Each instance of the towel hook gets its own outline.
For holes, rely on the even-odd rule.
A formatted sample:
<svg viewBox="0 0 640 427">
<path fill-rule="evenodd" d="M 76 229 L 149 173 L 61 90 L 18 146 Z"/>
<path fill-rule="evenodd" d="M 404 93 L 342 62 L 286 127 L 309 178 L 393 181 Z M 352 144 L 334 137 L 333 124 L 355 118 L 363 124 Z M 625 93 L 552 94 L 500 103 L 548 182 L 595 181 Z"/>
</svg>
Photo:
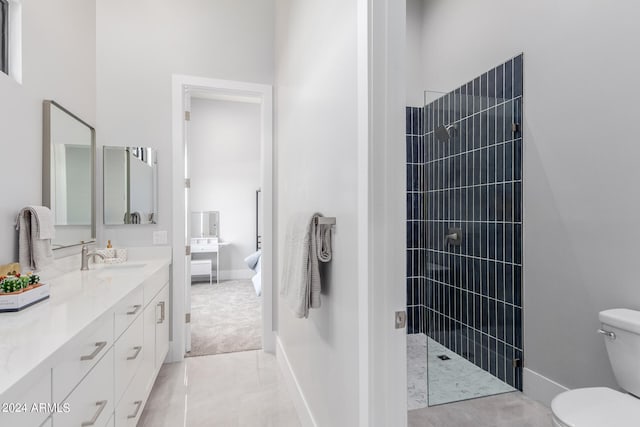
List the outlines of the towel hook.
<svg viewBox="0 0 640 427">
<path fill-rule="evenodd" d="M 315 217 L 315 224 L 318 225 L 335 225 L 336 223 L 336 218 L 334 217 Z"/>
</svg>

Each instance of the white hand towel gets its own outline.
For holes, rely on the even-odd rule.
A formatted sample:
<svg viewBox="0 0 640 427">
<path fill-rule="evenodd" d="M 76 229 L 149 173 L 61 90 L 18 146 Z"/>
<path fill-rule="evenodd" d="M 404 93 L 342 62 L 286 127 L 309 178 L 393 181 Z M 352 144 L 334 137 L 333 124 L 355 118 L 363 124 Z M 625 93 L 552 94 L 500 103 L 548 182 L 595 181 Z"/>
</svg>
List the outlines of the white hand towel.
<svg viewBox="0 0 640 427">
<path fill-rule="evenodd" d="M 54 216 L 52 212 L 48 207 L 42 206 L 27 206 L 26 209 L 29 209 L 33 218 L 35 215 L 36 225 L 36 234 L 38 239 L 51 239 L 55 238 L 55 231 Z"/>
<path fill-rule="evenodd" d="M 51 244 L 51 238 L 42 238 L 39 236 L 50 236 L 56 233 L 44 229 L 49 227 L 46 221 L 53 223 L 53 217 L 50 210 L 44 206 L 40 213 L 45 212 L 39 217 L 33 207 L 27 207 L 22 209 L 18 215 L 16 222 L 16 227 L 19 232 L 19 261 L 21 268 L 39 270 L 53 261 L 53 254 Z M 48 220 L 44 220 L 46 214 L 45 208 L 52 217 Z"/>
<path fill-rule="evenodd" d="M 284 297 L 295 316 L 299 318 L 308 317 L 310 308 L 320 308 L 320 296 L 321 286 L 315 242 L 315 223 L 314 218 L 320 214 L 310 215 L 298 214 L 293 216 L 288 225 L 285 238 L 285 253 L 280 294 Z"/>
</svg>

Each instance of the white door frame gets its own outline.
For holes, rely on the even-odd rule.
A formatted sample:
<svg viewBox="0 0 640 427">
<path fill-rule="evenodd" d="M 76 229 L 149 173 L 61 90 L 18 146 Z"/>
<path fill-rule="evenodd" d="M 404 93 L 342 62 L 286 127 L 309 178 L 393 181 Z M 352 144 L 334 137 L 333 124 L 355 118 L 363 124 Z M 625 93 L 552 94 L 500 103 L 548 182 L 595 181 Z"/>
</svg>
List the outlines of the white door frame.
<svg viewBox="0 0 640 427">
<path fill-rule="evenodd" d="M 169 361 L 179 361 L 184 358 L 185 342 L 185 284 L 185 245 L 183 239 L 186 218 L 184 212 L 184 179 L 185 165 L 184 138 L 184 93 L 188 90 L 203 90 L 222 97 L 234 97 L 251 98 L 260 103 L 261 125 L 261 173 L 263 204 L 262 260 L 261 264 L 262 284 L 263 350 L 273 353 L 275 349 L 275 339 L 273 329 L 273 213 L 273 104 L 272 86 L 252 83 L 215 79 L 184 75 L 172 75 L 172 180 L 173 212 L 172 235 L 173 242 L 172 339 Z"/>
<path fill-rule="evenodd" d="M 367 86 L 360 88 L 360 103 L 361 116 L 359 122 L 359 159 L 363 176 L 362 192 L 360 209 L 367 214 L 366 221 L 362 221 L 363 247 L 360 254 L 366 256 L 364 287 L 360 287 L 360 367 L 361 371 L 360 390 L 360 426 L 407 426 L 406 328 L 394 329 L 394 311 L 406 311 L 406 240 L 400 230 L 404 230 L 406 222 L 405 179 L 405 121 L 406 91 L 405 87 L 406 15 L 406 2 L 395 0 L 358 0 L 359 34 L 359 83 Z"/>
</svg>

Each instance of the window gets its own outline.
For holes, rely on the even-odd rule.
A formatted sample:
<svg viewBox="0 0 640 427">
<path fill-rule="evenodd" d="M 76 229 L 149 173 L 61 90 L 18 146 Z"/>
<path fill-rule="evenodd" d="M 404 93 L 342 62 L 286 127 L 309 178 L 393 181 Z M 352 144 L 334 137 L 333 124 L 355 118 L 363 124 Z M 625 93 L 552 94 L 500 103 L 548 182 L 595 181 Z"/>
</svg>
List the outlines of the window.
<svg viewBox="0 0 640 427">
<path fill-rule="evenodd" d="M 9 19 L 8 15 L 9 11 L 9 7 L 8 0 L 0 0 L 0 70 L 8 75 L 9 69 L 9 27 Z"/>
</svg>

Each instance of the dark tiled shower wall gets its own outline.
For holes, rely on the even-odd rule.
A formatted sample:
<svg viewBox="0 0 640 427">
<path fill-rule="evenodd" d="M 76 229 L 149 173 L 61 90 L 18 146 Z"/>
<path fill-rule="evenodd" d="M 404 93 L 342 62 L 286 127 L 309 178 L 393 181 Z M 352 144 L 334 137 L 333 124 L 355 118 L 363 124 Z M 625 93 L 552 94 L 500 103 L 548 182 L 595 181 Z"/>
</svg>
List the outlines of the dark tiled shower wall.
<svg viewBox="0 0 640 427">
<path fill-rule="evenodd" d="M 425 182 L 424 178 L 425 164 L 424 123 L 423 108 L 406 107 L 406 132 L 407 214 L 407 282 L 407 333 L 426 333 L 426 245 L 425 222 Z"/>
<path fill-rule="evenodd" d="M 495 68 L 426 106 L 423 133 L 425 153 L 426 253 L 426 324 L 420 327 L 432 338 L 514 387 L 522 390 L 522 370 L 517 362 L 522 359 L 522 163 L 523 145 L 521 129 L 522 115 L 523 59 L 521 55 Z M 439 125 L 454 125 L 455 129 L 448 141 L 437 140 L 433 132 Z M 453 228 L 462 229 L 462 241 L 459 246 L 445 242 L 445 237 Z"/>
</svg>

